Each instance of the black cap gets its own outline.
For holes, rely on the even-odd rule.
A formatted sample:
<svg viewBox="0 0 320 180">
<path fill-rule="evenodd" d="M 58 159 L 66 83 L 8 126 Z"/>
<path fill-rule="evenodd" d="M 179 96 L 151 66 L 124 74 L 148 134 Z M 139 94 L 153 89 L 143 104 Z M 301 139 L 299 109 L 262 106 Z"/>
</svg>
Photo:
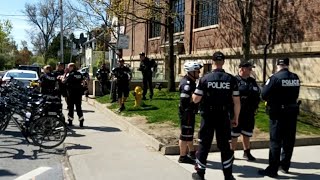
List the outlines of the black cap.
<svg viewBox="0 0 320 180">
<path fill-rule="evenodd" d="M 221 61 L 225 60 L 225 57 L 223 53 L 219 51 L 218 51 L 214 53 L 213 56 L 213 60 L 216 61 Z"/>
<path fill-rule="evenodd" d="M 64 65 L 64 63 L 62 62 L 58 62 L 57 65 Z"/>
<path fill-rule="evenodd" d="M 289 63 L 289 58 L 281 58 L 283 59 L 278 59 L 277 61 L 277 65 L 287 65 L 288 67 Z"/>
<path fill-rule="evenodd" d="M 253 67 L 254 68 L 255 67 L 252 63 L 243 61 L 239 64 L 239 68 L 244 67 Z"/>
<path fill-rule="evenodd" d="M 139 55 L 141 56 L 145 56 L 145 53 L 144 52 L 140 52 Z"/>
</svg>

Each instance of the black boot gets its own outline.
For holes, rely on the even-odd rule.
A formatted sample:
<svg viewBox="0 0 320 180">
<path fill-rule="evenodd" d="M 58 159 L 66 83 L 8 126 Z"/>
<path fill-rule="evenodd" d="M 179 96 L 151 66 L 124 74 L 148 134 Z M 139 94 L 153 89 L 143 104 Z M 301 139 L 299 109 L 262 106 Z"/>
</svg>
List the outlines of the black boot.
<svg viewBox="0 0 320 180">
<path fill-rule="evenodd" d="M 73 124 L 72 120 L 68 120 L 68 126 L 73 126 Z"/>
<path fill-rule="evenodd" d="M 248 150 L 244 150 L 243 158 L 249 161 L 254 161 L 257 159 L 253 156 L 252 155 L 250 152 L 250 149 L 246 149 Z"/>
<path fill-rule="evenodd" d="M 185 163 L 189 164 L 193 164 L 196 162 L 194 160 L 187 156 L 180 156 L 178 160 L 179 163 Z"/>
<path fill-rule="evenodd" d="M 204 178 L 204 174 L 196 173 L 192 173 L 192 179 L 195 180 L 206 180 Z"/>
<path fill-rule="evenodd" d="M 84 120 L 80 120 L 79 122 L 80 122 L 79 126 L 82 127 L 84 127 L 83 122 L 84 124 Z"/>
<path fill-rule="evenodd" d="M 197 159 L 196 158 L 196 151 L 190 151 L 188 155 L 188 157 L 192 159 L 193 160 Z"/>
</svg>

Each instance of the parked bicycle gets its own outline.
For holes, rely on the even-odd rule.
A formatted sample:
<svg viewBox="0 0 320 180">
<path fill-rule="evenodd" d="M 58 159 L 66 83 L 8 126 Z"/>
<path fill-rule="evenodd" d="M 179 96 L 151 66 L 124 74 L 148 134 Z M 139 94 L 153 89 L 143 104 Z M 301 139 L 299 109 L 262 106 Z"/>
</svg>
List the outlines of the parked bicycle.
<svg viewBox="0 0 320 180">
<path fill-rule="evenodd" d="M 24 87 L 18 80 L 12 80 L 11 81 L 0 87 L 0 134 L 5 131 L 10 121 L 13 121 L 17 126 L 28 143 L 30 143 L 29 139 L 31 139 L 34 145 L 47 149 L 56 147 L 63 143 L 67 135 L 67 128 L 62 110 L 62 105 L 59 97 L 51 96 L 45 96 L 37 93 L 31 88 Z M 17 119 L 16 115 L 22 117 Z"/>
</svg>

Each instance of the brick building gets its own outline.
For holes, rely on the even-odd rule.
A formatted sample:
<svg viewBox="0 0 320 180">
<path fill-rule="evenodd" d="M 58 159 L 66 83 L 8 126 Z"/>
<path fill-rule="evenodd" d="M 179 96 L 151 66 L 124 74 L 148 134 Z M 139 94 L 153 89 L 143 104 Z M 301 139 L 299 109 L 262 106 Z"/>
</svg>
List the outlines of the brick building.
<svg viewBox="0 0 320 180">
<path fill-rule="evenodd" d="M 209 71 L 211 68 L 211 62 L 210 58 L 214 51 L 219 50 L 223 52 L 227 55 L 227 59 L 225 69 L 230 72 L 235 74 L 237 71 L 237 65 L 241 56 L 242 34 L 240 21 L 239 10 L 235 1 L 203 0 L 174 0 L 174 9 L 177 15 L 174 20 L 175 32 L 174 36 L 175 42 L 175 66 L 176 80 L 179 80 L 180 76 L 184 74 L 182 66 L 185 61 L 192 60 L 196 60 L 203 63 L 205 67 L 204 71 Z M 320 87 L 320 76 L 314 76 L 320 69 L 320 0 L 276 0 L 278 4 L 275 29 L 272 44 L 268 49 L 267 74 L 270 75 L 275 69 L 275 58 L 286 56 L 291 59 L 291 69 L 299 74 L 302 80 L 304 87 L 301 92 L 301 98 L 305 100 L 306 104 L 312 104 L 320 100 L 319 85 Z M 157 24 L 149 23 L 128 23 L 125 33 L 130 37 L 130 42 L 129 49 L 123 51 L 123 55 L 124 59 L 129 60 L 134 71 L 139 63 L 139 52 L 144 51 L 148 56 L 157 60 L 160 65 L 156 78 L 163 79 L 166 77 L 165 63 L 168 41 L 165 28 Z M 263 51 L 267 42 L 268 26 L 268 14 L 270 6 L 270 0 L 255 1 L 254 8 L 251 41 L 251 47 L 252 60 L 256 65 L 256 77 L 258 81 L 262 81 Z M 140 73 L 135 71 L 136 78 L 139 78 Z M 318 104 L 316 109 L 320 109 Z"/>
</svg>

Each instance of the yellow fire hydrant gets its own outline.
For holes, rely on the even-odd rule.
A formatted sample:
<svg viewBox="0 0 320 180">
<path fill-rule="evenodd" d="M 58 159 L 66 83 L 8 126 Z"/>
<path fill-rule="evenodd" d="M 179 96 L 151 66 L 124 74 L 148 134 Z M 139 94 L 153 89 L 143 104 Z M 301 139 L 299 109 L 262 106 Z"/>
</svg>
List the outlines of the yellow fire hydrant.
<svg viewBox="0 0 320 180">
<path fill-rule="evenodd" d="M 29 86 L 34 88 L 39 87 L 39 83 L 35 81 L 31 81 L 29 85 Z"/>
<path fill-rule="evenodd" d="M 142 96 L 142 92 L 143 92 L 141 87 L 140 86 L 136 86 L 133 94 L 135 97 L 135 103 L 134 107 L 140 107 L 141 103 Z"/>
</svg>

